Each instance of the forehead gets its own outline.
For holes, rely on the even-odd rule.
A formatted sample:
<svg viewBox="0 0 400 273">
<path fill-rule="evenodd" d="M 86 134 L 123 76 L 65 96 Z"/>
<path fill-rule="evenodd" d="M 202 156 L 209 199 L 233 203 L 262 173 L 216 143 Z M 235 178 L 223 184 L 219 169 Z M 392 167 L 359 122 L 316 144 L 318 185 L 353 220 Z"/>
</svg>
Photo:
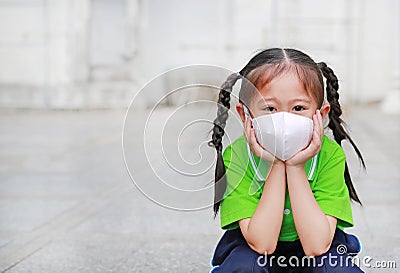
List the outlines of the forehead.
<svg viewBox="0 0 400 273">
<path fill-rule="evenodd" d="M 299 78 L 295 72 L 289 71 L 274 78 L 268 83 L 258 88 L 259 92 L 255 92 L 257 93 L 255 97 L 256 101 L 262 100 L 268 98 L 274 98 L 280 101 L 286 101 L 299 98 L 313 100 L 309 93 L 306 89 L 303 82 Z"/>
</svg>

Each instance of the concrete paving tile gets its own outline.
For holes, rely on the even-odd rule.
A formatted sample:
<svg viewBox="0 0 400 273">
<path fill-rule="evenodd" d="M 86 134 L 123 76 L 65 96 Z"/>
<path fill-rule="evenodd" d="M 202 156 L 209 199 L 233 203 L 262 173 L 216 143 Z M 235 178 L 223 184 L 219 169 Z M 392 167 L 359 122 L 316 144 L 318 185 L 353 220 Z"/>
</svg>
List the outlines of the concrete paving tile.
<svg viewBox="0 0 400 273">
<path fill-rule="evenodd" d="M 101 234 L 91 233 L 73 233 L 64 238 L 60 238 L 39 250 L 7 271 L 9 272 L 121 272 L 209 272 L 210 251 L 215 247 L 214 243 L 218 238 L 217 236 L 200 234 L 182 236 L 178 235 L 143 233 L 137 234 L 133 233 L 123 235 L 116 233 Z M 202 258 L 209 256 L 206 260 Z"/>
<path fill-rule="evenodd" d="M 30 199 L 16 199 L 15 200 L 9 199 L 5 200 L 0 198 L 0 230 L 29 231 L 41 226 L 54 217 L 74 206 L 77 202 L 73 200 L 35 199 Z"/>
<path fill-rule="evenodd" d="M 87 219 L 74 229 L 80 232 L 87 232 L 92 231 L 97 232 L 134 233 L 146 232 L 177 234 L 191 234 L 195 233 L 212 234 L 220 234 L 219 221 L 218 217 L 214 220 L 211 208 L 204 210 L 188 212 L 178 211 L 168 209 L 155 204 L 137 192 L 130 191 L 122 196 L 103 210 L 98 213 L 93 217 Z"/>
<path fill-rule="evenodd" d="M 12 272 L 209 272 L 209 263 L 216 244 L 223 232 L 219 226 L 219 218 L 213 220 L 211 208 L 189 212 L 168 209 L 156 204 L 144 196 L 134 185 L 128 176 L 122 156 L 121 135 L 124 111 L 2 111 L 0 118 L 0 248 L 0 269 Z M 370 107 L 355 107 L 345 113 L 345 119 L 350 126 L 352 135 L 364 155 L 368 168 L 366 173 L 362 172 L 356 157 L 348 144 L 344 145 L 351 173 L 364 206 L 353 205 L 354 227 L 346 231 L 358 235 L 363 245 L 362 257 L 370 256 L 375 260 L 395 260 L 399 268 L 398 256 L 400 241 L 398 233 L 400 204 L 398 200 L 400 189 L 399 147 L 397 140 L 399 133 L 399 116 L 386 115 Z M 159 185 L 147 160 L 138 153 L 142 145 L 136 140 L 139 132 L 135 129 L 128 148 L 134 152 L 130 158 L 137 167 L 134 178 L 148 183 L 150 191 Z M 189 183 L 190 179 L 182 179 L 178 173 L 170 170 L 158 148 L 159 137 L 153 136 L 149 138 L 151 163 L 161 169 L 158 173 L 164 180 L 181 187 L 197 185 Z M 200 128 L 190 141 L 182 141 L 182 155 L 190 162 L 195 162 L 198 148 L 193 140 L 205 139 L 209 136 Z M 228 120 L 229 124 L 227 134 L 232 138 L 239 136 L 242 129 L 232 120 Z M 139 112 L 128 121 L 133 128 L 138 128 L 147 112 Z M 177 160 L 178 151 L 166 149 L 174 166 L 185 167 L 182 161 Z M 170 115 L 171 109 L 163 109 L 154 123 L 154 130 L 163 126 L 161 117 Z M 169 202 L 180 198 L 160 189 L 159 196 Z M 181 204 L 197 204 L 203 197 L 189 195 Z M 364 267 L 367 272 L 398 272 L 394 269 L 372 269 Z M 193 112 L 170 125 L 176 129 L 184 118 L 193 118 Z M 215 110 L 209 112 L 211 118 L 215 115 Z M 206 146 L 203 155 L 210 151 Z"/>
</svg>

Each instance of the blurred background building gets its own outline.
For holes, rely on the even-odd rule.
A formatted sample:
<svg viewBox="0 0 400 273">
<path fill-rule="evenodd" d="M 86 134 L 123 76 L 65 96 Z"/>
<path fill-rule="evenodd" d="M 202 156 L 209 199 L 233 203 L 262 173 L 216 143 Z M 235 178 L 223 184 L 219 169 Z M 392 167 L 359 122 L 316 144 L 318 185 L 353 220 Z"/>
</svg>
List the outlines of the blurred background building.
<svg viewBox="0 0 400 273">
<path fill-rule="evenodd" d="M 400 4 L 398 0 L 344 0 L 332 1 L 286 0 L 222 1 L 134 0 L 0 0 L 0 107 L 23 108 L 102 108 L 125 107 L 137 91 L 147 82 L 162 72 L 180 66 L 194 64 L 209 64 L 221 66 L 233 70 L 239 70 L 258 49 L 276 46 L 298 48 L 311 55 L 317 61 L 325 61 L 333 67 L 341 80 L 342 102 L 346 104 L 379 103 L 387 111 L 399 111 L 400 69 Z M 144 105 L 154 104 L 151 93 Z"/>
<path fill-rule="evenodd" d="M 363 245 L 362 258 L 372 257 L 376 261 L 397 261 L 397 268 L 378 270 L 368 268 L 367 272 L 399 272 L 400 235 L 398 231 L 400 204 L 399 134 L 400 86 L 400 0 L 219 0 L 146 0 L 0 0 L 0 272 L 14 273 L 29 272 L 208 272 L 213 251 L 222 234 L 217 218 L 213 220 L 212 205 L 215 150 L 207 146 L 216 112 L 215 102 L 198 100 L 196 104 L 188 103 L 200 96 L 215 99 L 214 93 L 202 87 L 182 89 L 167 98 L 169 106 L 150 110 L 163 95 L 184 84 L 219 78 L 218 72 L 239 71 L 259 49 L 274 47 L 294 47 L 306 52 L 317 61 L 325 61 L 333 68 L 340 81 L 340 99 L 345 106 L 344 117 L 352 130 L 351 134 L 363 154 L 367 167 L 367 173 L 362 172 L 359 162 L 346 140 L 343 145 L 351 174 L 364 206 L 352 205 L 356 226 L 349 231 L 358 235 Z M 224 138 L 227 144 L 242 134 L 242 121 L 232 113 L 229 117 Z M 214 66 L 194 66 L 201 69 L 178 69 L 157 77 L 168 70 L 194 64 L 205 64 Z M 128 115 L 125 110 L 135 96 Z M 187 211 L 195 206 L 202 209 Z M 80 109 L 75 111 L 52 109 Z"/>
</svg>

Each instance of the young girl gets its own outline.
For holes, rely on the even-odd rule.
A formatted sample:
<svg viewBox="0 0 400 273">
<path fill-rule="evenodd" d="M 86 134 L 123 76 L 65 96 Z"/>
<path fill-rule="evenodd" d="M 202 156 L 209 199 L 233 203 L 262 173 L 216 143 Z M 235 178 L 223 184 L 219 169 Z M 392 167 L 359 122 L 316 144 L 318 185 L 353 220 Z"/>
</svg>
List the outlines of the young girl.
<svg viewBox="0 0 400 273">
<path fill-rule="evenodd" d="M 316 63 L 307 55 L 297 50 L 272 48 L 262 51 L 253 57 L 240 72 L 230 75 L 221 87 L 218 102 L 218 112 L 214 124 L 212 139 L 209 144 L 218 151 L 215 176 L 214 217 L 220 209 L 221 228 L 226 230 L 217 246 L 211 263 L 213 272 L 363 272 L 349 259 L 360 251 L 360 244 L 356 236 L 345 233 L 344 228 L 353 226 L 350 198 L 361 204 L 352 183 L 341 143 L 345 139 L 350 141 L 365 168 L 361 153 L 343 127 L 341 107 L 339 103 L 338 80 L 332 70 L 324 62 Z M 244 124 L 244 135 L 237 139 L 222 152 L 222 139 L 230 105 L 230 92 L 238 79 L 243 79 L 236 109 Z M 335 142 L 324 135 L 323 119 L 328 116 Z M 326 96 L 328 103 L 324 103 L 324 88 L 323 75 L 326 79 Z M 267 132 L 275 126 L 275 135 Z"/>
</svg>

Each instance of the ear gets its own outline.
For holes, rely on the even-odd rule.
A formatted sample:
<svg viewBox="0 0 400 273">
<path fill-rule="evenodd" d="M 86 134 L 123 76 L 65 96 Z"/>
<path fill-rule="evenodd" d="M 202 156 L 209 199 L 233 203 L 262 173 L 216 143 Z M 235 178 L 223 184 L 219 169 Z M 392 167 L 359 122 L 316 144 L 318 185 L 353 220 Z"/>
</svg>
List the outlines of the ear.
<svg viewBox="0 0 400 273">
<path fill-rule="evenodd" d="M 242 103 L 237 103 L 236 106 L 236 110 L 240 117 L 243 123 L 244 123 L 246 118 L 245 115 L 243 105 Z"/>
<path fill-rule="evenodd" d="M 329 114 L 330 110 L 330 104 L 328 103 L 324 103 L 322 107 L 321 108 L 320 112 L 323 119 Z"/>
</svg>

